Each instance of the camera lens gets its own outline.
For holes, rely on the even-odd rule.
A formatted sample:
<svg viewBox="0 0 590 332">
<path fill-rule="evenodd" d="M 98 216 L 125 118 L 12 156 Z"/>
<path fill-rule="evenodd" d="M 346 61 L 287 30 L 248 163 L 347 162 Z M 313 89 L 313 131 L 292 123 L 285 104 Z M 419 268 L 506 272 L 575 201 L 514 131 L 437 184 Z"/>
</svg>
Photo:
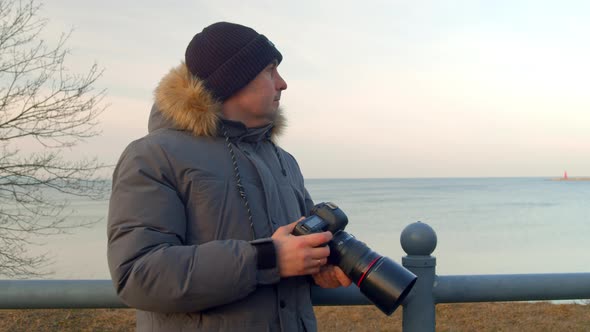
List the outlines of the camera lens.
<svg viewBox="0 0 590 332">
<path fill-rule="evenodd" d="M 413 286 L 417 278 L 414 274 L 392 260 L 373 251 L 363 243 L 347 232 L 342 231 L 337 233 L 329 243 L 330 249 L 330 255 L 329 260 L 331 264 L 338 265 L 349 278 L 359 287 L 360 291 L 384 313 L 390 315 L 403 301 Z"/>
</svg>

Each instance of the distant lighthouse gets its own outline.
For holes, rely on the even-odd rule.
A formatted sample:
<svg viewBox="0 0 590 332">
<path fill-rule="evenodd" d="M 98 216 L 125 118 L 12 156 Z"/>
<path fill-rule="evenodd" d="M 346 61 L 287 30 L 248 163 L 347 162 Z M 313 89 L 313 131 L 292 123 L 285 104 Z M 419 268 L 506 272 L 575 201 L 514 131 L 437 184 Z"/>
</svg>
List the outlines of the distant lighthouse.
<svg viewBox="0 0 590 332">
<path fill-rule="evenodd" d="M 564 180 L 566 180 L 568 179 L 567 171 L 564 171 L 564 178 L 563 176 Z"/>
</svg>

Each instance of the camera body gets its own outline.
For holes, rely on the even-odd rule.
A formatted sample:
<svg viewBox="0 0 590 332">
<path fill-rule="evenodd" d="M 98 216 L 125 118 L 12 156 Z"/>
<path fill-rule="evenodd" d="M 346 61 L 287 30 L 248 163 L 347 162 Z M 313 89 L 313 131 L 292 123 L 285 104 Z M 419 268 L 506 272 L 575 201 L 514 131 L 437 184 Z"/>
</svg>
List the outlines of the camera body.
<svg viewBox="0 0 590 332">
<path fill-rule="evenodd" d="M 329 231 L 333 234 L 332 240 L 327 243 L 330 249 L 330 254 L 328 258 L 328 263 L 338 266 L 359 288 L 361 292 L 383 312 L 390 316 L 402 302 L 415 284 L 417 277 L 410 271 L 392 260 L 373 251 L 362 242 L 357 240 L 354 236 L 344 231 L 348 223 L 348 216 L 333 202 L 318 203 L 311 211 L 311 215 L 297 224 L 292 233 L 297 236 Z"/>
<path fill-rule="evenodd" d="M 331 202 L 323 202 L 325 203 L 320 203 L 314 206 L 309 217 L 297 224 L 293 232 L 294 235 L 304 235 L 322 232 L 329 231 L 334 235 L 343 230 L 349 222 L 347 217 L 338 206 Z"/>
</svg>

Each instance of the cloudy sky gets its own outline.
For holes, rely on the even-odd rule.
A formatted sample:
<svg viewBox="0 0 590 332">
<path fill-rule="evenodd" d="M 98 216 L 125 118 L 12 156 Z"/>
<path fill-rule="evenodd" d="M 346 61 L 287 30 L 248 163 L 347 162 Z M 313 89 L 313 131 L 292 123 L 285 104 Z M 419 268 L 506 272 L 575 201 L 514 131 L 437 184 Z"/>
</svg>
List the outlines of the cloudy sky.
<svg viewBox="0 0 590 332">
<path fill-rule="evenodd" d="M 68 61 L 69 69 L 82 72 L 96 62 L 106 70 L 97 87 L 108 89 L 108 109 L 101 117 L 102 135 L 71 151 L 68 156 L 96 156 L 108 163 L 115 163 L 125 146 L 147 132 L 147 120 L 155 86 L 163 75 L 182 60 L 187 42 L 204 27 L 217 21 L 230 21 L 250 26 L 271 39 L 285 56 L 279 70 L 289 85 L 281 100 L 289 120 L 289 128 L 279 143 L 297 158 L 306 178 L 559 176 L 566 170 L 570 175 L 590 175 L 590 1 L 433 1 L 264 1 L 260 0 L 130 1 L 111 0 L 93 1 L 50 0 L 45 2 L 41 14 L 51 20 L 45 32 L 47 40 L 56 40 L 62 31 L 75 30 L 67 45 L 72 51 Z"/>
</svg>

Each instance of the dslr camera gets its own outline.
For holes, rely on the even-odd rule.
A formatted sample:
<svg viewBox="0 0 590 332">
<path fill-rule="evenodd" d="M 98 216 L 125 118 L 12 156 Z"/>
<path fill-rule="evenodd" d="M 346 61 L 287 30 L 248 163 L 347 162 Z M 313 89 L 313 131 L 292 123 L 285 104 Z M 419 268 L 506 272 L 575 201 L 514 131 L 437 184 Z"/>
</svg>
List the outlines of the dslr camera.
<svg viewBox="0 0 590 332">
<path fill-rule="evenodd" d="M 349 219 L 335 203 L 327 202 L 315 205 L 311 212 L 311 215 L 297 224 L 292 234 L 297 235 L 304 235 L 328 231 L 333 234 L 332 240 L 327 243 L 330 249 L 330 254 L 328 258 L 328 263 L 338 266 L 359 288 L 362 293 L 383 312 L 390 316 L 403 301 L 414 285 L 417 278 L 412 272 L 390 259 L 380 255 L 372 250 L 352 235 L 344 231 Z"/>
</svg>

